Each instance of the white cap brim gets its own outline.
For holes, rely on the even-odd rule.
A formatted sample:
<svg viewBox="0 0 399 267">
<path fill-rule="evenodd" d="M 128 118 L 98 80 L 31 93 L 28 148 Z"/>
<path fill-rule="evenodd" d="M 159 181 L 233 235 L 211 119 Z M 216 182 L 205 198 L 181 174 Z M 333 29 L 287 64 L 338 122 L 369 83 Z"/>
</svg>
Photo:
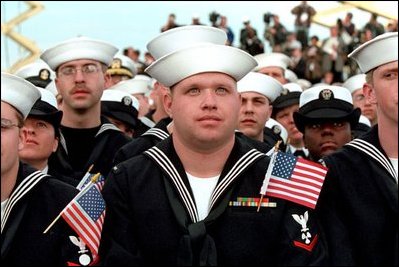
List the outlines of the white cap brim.
<svg viewBox="0 0 399 267">
<path fill-rule="evenodd" d="M 207 44 L 203 44 L 195 46 L 189 47 L 167 55 L 156 61 L 145 70 L 150 75 L 165 86 L 169 87 L 192 75 L 207 72 L 217 72 L 224 73 L 231 76 L 237 81 L 241 79 L 254 68 L 257 64 L 256 60 L 249 54 L 238 48 L 223 45 Z"/>
<path fill-rule="evenodd" d="M 380 35 L 356 48 L 353 52 L 348 55 L 349 58 L 353 58 L 357 62 L 360 69 L 364 74 L 375 68 L 381 65 L 394 61 L 398 61 L 398 32 L 389 32 Z"/>
</svg>

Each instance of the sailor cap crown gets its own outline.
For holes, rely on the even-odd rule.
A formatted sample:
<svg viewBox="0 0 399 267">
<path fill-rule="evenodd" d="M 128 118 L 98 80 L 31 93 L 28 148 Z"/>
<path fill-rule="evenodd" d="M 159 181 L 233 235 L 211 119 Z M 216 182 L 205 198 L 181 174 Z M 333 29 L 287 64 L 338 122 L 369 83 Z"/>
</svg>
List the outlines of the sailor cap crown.
<svg viewBox="0 0 399 267">
<path fill-rule="evenodd" d="M 264 53 L 256 55 L 254 57 L 257 61 L 258 62 L 258 66 L 254 69 L 254 71 L 258 71 L 263 68 L 268 67 L 279 67 L 283 69 L 284 70 L 288 69 L 287 68 L 291 63 L 291 59 L 286 55 L 282 53 L 272 52 L 274 53 Z"/>
<path fill-rule="evenodd" d="M 269 76 L 260 73 L 250 72 L 240 80 L 237 84 L 237 89 L 239 93 L 250 92 L 256 92 L 265 96 L 272 102 L 280 95 L 283 88 L 281 84 L 275 79 Z"/>
<path fill-rule="evenodd" d="M 187 26 L 184 26 L 171 29 L 162 33 L 150 41 L 147 45 L 147 49 L 156 60 L 166 55 L 181 49 L 200 43 L 211 43 L 223 45 L 226 43 L 227 38 L 227 34 L 223 30 L 213 27 L 209 26 L 197 25 L 191 25 Z"/>
<path fill-rule="evenodd" d="M 363 84 L 366 83 L 366 74 L 358 74 L 356 75 L 355 75 L 346 80 L 342 85 L 342 86 L 346 88 L 352 93 L 359 89 L 361 89 L 363 88 Z"/>
<path fill-rule="evenodd" d="M 33 84 L 18 76 L 2 72 L 1 75 L 1 100 L 10 104 L 21 113 L 24 119 L 27 117 L 31 109 L 36 101 L 40 99 L 41 95 L 37 87 L 33 85 Z"/>
<path fill-rule="evenodd" d="M 136 94 L 145 94 L 149 92 L 149 84 L 150 80 L 146 80 L 138 77 L 136 76 L 135 78 L 119 82 L 108 89 L 114 89 L 118 90 L 123 91 L 131 95 Z"/>
</svg>

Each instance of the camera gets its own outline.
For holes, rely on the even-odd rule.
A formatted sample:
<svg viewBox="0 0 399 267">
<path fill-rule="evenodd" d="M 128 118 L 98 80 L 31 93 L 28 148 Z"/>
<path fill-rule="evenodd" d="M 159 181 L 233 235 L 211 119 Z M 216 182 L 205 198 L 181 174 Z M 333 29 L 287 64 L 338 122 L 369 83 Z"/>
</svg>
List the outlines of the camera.
<svg viewBox="0 0 399 267">
<path fill-rule="evenodd" d="M 270 24 L 271 20 L 271 19 L 274 15 L 272 13 L 268 12 L 264 14 L 263 19 L 266 24 Z"/>
<path fill-rule="evenodd" d="M 216 24 L 217 21 L 220 15 L 220 14 L 215 11 L 213 11 L 213 12 L 209 14 L 209 20 L 213 23 L 211 24 Z"/>
</svg>

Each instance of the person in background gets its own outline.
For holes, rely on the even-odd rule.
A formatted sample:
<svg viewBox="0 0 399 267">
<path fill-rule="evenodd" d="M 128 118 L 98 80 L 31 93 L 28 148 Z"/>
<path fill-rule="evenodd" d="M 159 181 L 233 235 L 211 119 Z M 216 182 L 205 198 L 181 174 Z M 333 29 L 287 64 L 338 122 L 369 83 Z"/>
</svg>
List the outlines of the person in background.
<svg viewBox="0 0 399 267">
<path fill-rule="evenodd" d="M 265 125 L 264 132 L 264 137 L 265 143 L 272 144 L 273 146 L 279 141 L 280 141 L 279 150 L 284 151 L 288 150 L 287 149 L 288 133 L 286 129 L 284 128 L 282 124 L 271 118 L 269 118 L 266 123 Z"/>
<path fill-rule="evenodd" d="M 244 27 L 240 30 L 240 47 L 242 48 L 246 46 L 246 41 L 251 33 L 252 36 L 257 36 L 257 30 L 251 25 L 250 20 L 248 17 L 244 17 L 243 20 Z"/>
<path fill-rule="evenodd" d="M 270 117 L 273 108 L 271 104 L 281 93 L 283 89 L 282 85 L 278 81 L 271 77 L 260 73 L 251 72 L 237 83 L 237 89 L 241 97 L 241 105 L 237 129 L 247 136 L 258 141 L 264 142 L 264 130 L 266 122 Z M 274 144 L 268 144 L 273 148 Z"/>
<path fill-rule="evenodd" d="M 148 96 L 146 95 L 150 93 L 150 88 L 151 78 L 148 76 L 139 74 L 134 78 L 120 83 L 115 86 L 118 90 L 122 91 L 131 95 L 136 98 L 139 102 L 138 118 L 140 122 L 136 127 L 133 137 L 134 138 L 138 137 L 149 129 L 154 127 L 155 123 L 147 117 L 145 116 L 150 110 L 150 105 Z"/>
<path fill-rule="evenodd" d="M 25 79 L 33 84 L 38 87 L 43 88 L 44 88 L 51 82 L 55 79 L 55 74 L 47 64 L 43 61 L 39 59 L 34 62 L 26 65 L 18 69 L 15 73 L 15 75 Z"/>
<path fill-rule="evenodd" d="M 372 12 L 369 20 L 363 28 L 363 31 L 369 30 L 371 33 L 371 38 L 374 38 L 379 35 L 384 33 L 385 31 L 384 26 L 379 22 L 378 21 L 378 14 Z"/>
<path fill-rule="evenodd" d="M 37 100 L 30 111 L 24 123 L 22 130 L 24 137 L 24 147 L 19 152 L 19 156 L 22 161 L 43 172 L 52 174 L 52 170 L 49 170 L 48 159 L 57 149 L 59 144 L 60 134 L 59 129 L 63 113 L 62 111 L 58 110 L 55 96 L 47 90 L 38 88 L 41 94 L 41 99 Z"/>
<path fill-rule="evenodd" d="M 375 103 L 371 103 L 367 101 L 363 92 L 363 86 L 366 81 L 366 74 L 358 74 L 351 77 L 344 82 L 342 86 L 348 89 L 352 93 L 353 104 L 355 108 L 360 108 L 362 112 L 362 115 L 366 116 L 370 121 L 373 127 L 377 122 L 377 107 Z"/>
<path fill-rule="evenodd" d="M 298 129 L 295 124 L 293 115 L 299 108 L 299 102 L 300 96 L 302 92 L 302 88 L 298 84 L 294 83 L 289 83 L 284 85 L 281 95 L 272 103 L 273 107 L 272 114 L 272 118 L 282 124 L 284 128 L 288 131 L 287 152 L 291 153 L 298 157 L 307 158 L 309 157 L 309 150 L 305 147 L 303 139 L 303 135 Z"/>
<path fill-rule="evenodd" d="M 118 90 L 118 84 L 108 89 L 110 90 L 105 90 L 101 98 L 101 114 L 107 118 L 111 122 L 121 130 L 124 134 L 130 138 L 133 138 L 134 132 L 139 123 L 138 114 L 139 106 L 139 102 L 136 98 L 125 92 Z"/>
<path fill-rule="evenodd" d="M 105 88 L 107 89 L 112 86 L 122 81 L 129 80 L 127 79 L 132 79 L 136 76 L 138 71 L 137 70 L 135 63 L 132 59 L 126 56 L 122 55 L 116 55 L 113 59 L 112 63 L 111 63 L 106 72 L 109 76 L 110 74 L 110 79 L 106 80 Z"/>
<path fill-rule="evenodd" d="M 73 229 L 69 227 L 65 220 L 59 219 L 47 233 L 43 235 L 44 231 L 57 216 L 76 195 L 79 191 L 75 188 L 51 176 L 47 175 L 27 164 L 21 162 L 18 155 L 19 151 L 24 148 L 22 127 L 26 118 L 35 102 L 40 99 L 41 94 L 33 84 L 17 76 L 1 72 L 1 79 L 1 263 L 5 266 L 47 266 L 88 265 L 92 258 L 85 244 L 80 241 Z M 76 244 L 71 241 L 76 239 Z"/>
<path fill-rule="evenodd" d="M 194 13 L 196 14 L 193 14 L 192 18 L 192 22 L 191 25 L 205 25 L 200 22 L 200 17 L 198 13 Z"/>
<path fill-rule="evenodd" d="M 317 163 L 321 158 L 330 154 L 352 140 L 352 131 L 358 123 L 360 112 L 359 108 L 354 109 L 352 102 L 352 98 L 349 92 L 342 87 L 338 86 L 316 86 L 306 90 L 301 94 L 299 104 L 299 110 L 293 114 L 294 121 L 297 128 L 303 135 L 304 144 L 309 152 L 309 159 Z"/>
<path fill-rule="evenodd" d="M 316 210 L 322 219 L 323 227 L 326 231 L 327 240 L 333 266 L 360 266 L 364 265 L 373 266 L 398 266 L 399 253 L 398 248 L 398 169 L 398 32 L 382 34 L 355 49 L 349 56 L 357 62 L 361 72 L 366 74 L 366 82 L 363 86 L 363 91 L 367 100 L 377 104 L 378 121 L 370 131 L 346 144 L 338 151 L 324 158 L 325 165 L 329 168 Z"/>
<path fill-rule="evenodd" d="M 202 42 L 198 44 L 175 50 L 158 60 L 145 71 L 171 90 L 163 102 L 173 120 L 173 134 L 145 152 L 115 166 L 105 183 L 103 193 L 107 206 L 100 250 L 103 265 L 175 265 L 186 266 L 209 265 L 263 265 L 267 264 L 286 265 L 323 265 L 327 256 L 322 234 L 317 226 L 317 219 L 312 212 L 303 206 L 277 198 L 268 198 L 267 203 L 257 212 L 256 206 L 238 205 L 242 198 L 256 200 L 270 159 L 235 136 L 240 106 L 240 98 L 235 84 L 256 66 L 255 59 L 240 49 L 228 46 Z M 301 215 L 306 217 L 301 221 L 296 221 Z M 164 47 L 165 43 L 159 42 L 160 47 Z M 231 62 L 240 62 L 239 66 Z"/>
<path fill-rule="evenodd" d="M 89 169 L 94 173 L 100 172 L 103 176 L 107 175 L 111 168 L 114 155 L 118 149 L 130 140 L 120 130 L 101 115 L 101 98 L 105 86 L 106 80 L 111 78 L 106 72 L 117 51 L 116 47 L 106 42 L 86 37 L 78 37 L 67 40 L 44 51 L 40 57 L 56 72 L 56 86 L 62 97 L 62 107 L 63 115 L 60 128 L 62 142 L 54 156 L 50 158 L 50 165 L 54 168 L 55 172 L 73 179 L 71 184 L 76 186 Z"/>
<path fill-rule="evenodd" d="M 302 47 L 305 48 L 307 47 L 308 43 L 309 30 L 311 25 L 313 16 L 315 16 L 317 12 L 314 8 L 307 3 L 309 1 L 301 1 L 301 3 L 293 8 L 291 11 L 292 14 L 295 15 L 295 28 L 298 40 L 302 43 Z"/>
<path fill-rule="evenodd" d="M 227 45 L 232 46 L 234 42 L 234 33 L 230 26 L 228 26 L 227 21 L 227 17 L 222 15 L 220 17 L 220 22 L 218 26 L 218 28 L 219 28 L 226 32 L 227 36 L 226 46 Z"/>
<path fill-rule="evenodd" d="M 369 119 L 363 115 L 360 115 L 358 124 L 357 125 L 353 130 L 352 128 L 352 135 L 353 139 L 359 137 L 370 130 L 371 128 L 371 123 Z"/>
<path fill-rule="evenodd" d="M 163 25 L 160 31 L 162 32 L 166 32 L 165 31 L 181 26 L 179 25 L 175 22 L 176 20 L 176 15 L 174 13 L 170 13 L 172 14 L 169 14 L 167 22 L 164 26 Z"/>
<path fill-rule="evenodd" d="M 255 56 L 255 58 L 258 62 L 258 66 L 253 70 L 256 72 L 262 73 L 270 76 L 274 78 L 282 84 L 287 83 L 285 76 L 285 72 L 288 67 L 292 64 L 290 57 L 282 53 L 263 53 Z"/>
<path fill-rule="evenodd" d="M 153 102 L 152 108 L 145 116 L 149 119 L 155 123 L 157 123 L 161 120 L 167 117 L 169 117 L 169 115 L 165 109 L 163 102 L 165 95 L 169 93 L 169 88 L 167 88 L 155 80 L 153 88 L 150 93 L 149 97 Z"/>
</svg>

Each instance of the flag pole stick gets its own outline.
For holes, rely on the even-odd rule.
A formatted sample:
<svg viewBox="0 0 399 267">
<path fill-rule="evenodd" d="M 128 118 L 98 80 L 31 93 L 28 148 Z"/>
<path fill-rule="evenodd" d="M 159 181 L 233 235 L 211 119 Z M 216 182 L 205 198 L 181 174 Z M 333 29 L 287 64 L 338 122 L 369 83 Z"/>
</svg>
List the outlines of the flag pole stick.
<svg viewBox="0 0 399 267">
<path fill-rule="evenodd" d="M 259 212 L 263 198 L 266 192 L 266 191 L 270 178 L 274 165 L 277 153 L 279 149 L 279 146 L 281 142 L 280 140 L 275 144 L 274 149 L 274 151 L 271 157 L 271 159 L 267 170 L 265 176 L 261 189 L 261 193 L 260 191 L 261 197 L 259 203 L 258 202 L 257 212 Z"/>
<path fill-rule="evenodd" d="M 46 234 L 48 230 L 52 227 L 61 216 L 62 212 L 61 212 L 45 230 L 43 233 L 44 234 Z"/>
<path fill-rule="evenodd" d="M 61 216 L 65 208 L 59 214 L 51 223 L 45 230 L 43 233 L 44 234 L 46 234 L 51 227 L 56 223 Z M 90 187 L 88 186 L 89 184 L 87 186 L 74 197 L 74 199 L 80 196 L 86 192 L 87 192 Z M 91 183 L 95 183 L 100 175 L 100 173 L 97 173 L 92 177 L 90 181 Z M 68 203 L 67 207 L 69 205 Z"/>
</svg>

